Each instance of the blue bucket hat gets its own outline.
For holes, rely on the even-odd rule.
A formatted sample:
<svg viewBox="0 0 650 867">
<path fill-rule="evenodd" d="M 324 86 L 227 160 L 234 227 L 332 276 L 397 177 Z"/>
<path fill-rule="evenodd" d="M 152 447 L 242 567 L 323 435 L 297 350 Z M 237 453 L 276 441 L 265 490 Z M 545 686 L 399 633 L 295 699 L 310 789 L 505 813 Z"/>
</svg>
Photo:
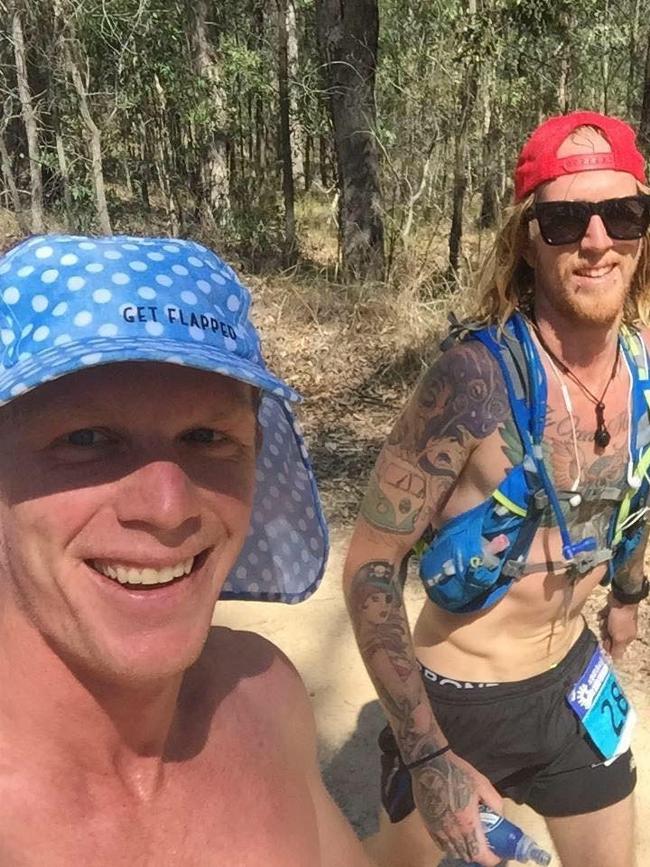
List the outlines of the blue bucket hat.
<svg viewBox="0 0 650 867">
<path fill-rule="evenodd" d="M 259 336 L 249 318 L 250 295 L 230 267 L 203 245 L 185 240 L 118 236 L 93 238 L 77 236 L 51 235 L 32 237 L 0 257 L 0 406 L 44 383 L 87 367 L 118 362 L 153 361 L 183 365 L 235 378 L 261 389 L 258 416 L 264 441 L 257 458 L 255 495 L 248 538 L 224 585 L 220 598 L 297 603 L 315 592 L 323 573 L 328 551 L 327 530 L 305 444 L 289 403 L 300 399 L 295 391 L 268 371 L 262 357 Z"/>
</svg>

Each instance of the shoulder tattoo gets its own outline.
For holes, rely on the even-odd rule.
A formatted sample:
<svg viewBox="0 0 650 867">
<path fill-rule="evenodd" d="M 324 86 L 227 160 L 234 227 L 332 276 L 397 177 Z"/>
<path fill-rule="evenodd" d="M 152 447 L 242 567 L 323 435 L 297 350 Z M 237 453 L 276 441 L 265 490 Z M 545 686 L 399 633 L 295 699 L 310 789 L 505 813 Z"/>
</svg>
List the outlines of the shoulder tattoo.
<svg viewBox="0 0 650 867">
<path fill-rule="evenodd" d="M 419 446 L 424 447 L 430 438 L 449 439 L 461 443 L 469 436 L 475 439 L 485 439 L 509 416 L 509 405 L 506 388 L 497 362 L 482 345 L 474 341 L 467 341 L 456 346 L 444 353 L 423 378 L 418 389 L 417 398 L 422 413 L 428 417 Z"/>
</svg>

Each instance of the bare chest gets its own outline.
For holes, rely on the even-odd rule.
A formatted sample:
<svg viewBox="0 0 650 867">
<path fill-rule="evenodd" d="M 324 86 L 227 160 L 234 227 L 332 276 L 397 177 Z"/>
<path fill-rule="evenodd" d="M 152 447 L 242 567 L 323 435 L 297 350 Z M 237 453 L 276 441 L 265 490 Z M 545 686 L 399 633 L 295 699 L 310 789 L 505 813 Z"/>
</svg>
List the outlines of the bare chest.
<svg viewBox="0 0 650 867">
<path fill-rule="evenodd" d="M 80 863 L 87 867 L 208 867 L 227 864 L 231 867 L 316 867 L 320 862 L 316 822 L 308 786 L 298 772 L 290 770 L 277 748 L 260 738 L 256 742 L 223 744 L 225 749 L 191 759 L 168 769 L 168 777 L 160 793 L 144 804 L 126 796 L 116 797 L 114 787 L 71 788 L 64 779 L 16 777 L 0 785 L 3 807 L 0 819 L 0 863 L 5 867 L 69 867 Z"/>
<path fill-rule="evenodd" d="M 629 456 L 628 444 L 630 417 L 627 382 L 622 382 L 609 393 L 602 416 L 610 440 L 605 448 L 598 448 L 594 438 L 599 424 L 595 404 L 583 394 L 572 392 L 567 403 L 566 396 L 554 380 L 549 380 L 546 413 L 542 444 L 545 463 L 557 491 L 581 491 L 584 506 L 591 502 L 601 511 L 622 495 Z M 524 454 L 520 436 L 511 415 L 498 429 L 483 441 L 470 458 L 449 501 L 447 518 L 459 513 L 485 499 L 503 480 L 508 470 L 522 462 Z"/>
</svg>

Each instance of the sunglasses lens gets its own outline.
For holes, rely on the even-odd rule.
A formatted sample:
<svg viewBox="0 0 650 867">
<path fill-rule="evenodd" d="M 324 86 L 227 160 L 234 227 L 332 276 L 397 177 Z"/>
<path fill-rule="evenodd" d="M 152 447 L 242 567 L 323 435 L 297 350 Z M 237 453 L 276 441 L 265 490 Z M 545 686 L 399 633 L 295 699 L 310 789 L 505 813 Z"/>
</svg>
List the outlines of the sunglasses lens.
<svg viewBox="0 0 650 867">
<path fill-rule="evenodd" d="M 650 216 L 647 197 L 635 196 L 609 200 L 602 203 L 601 210 L 603 221 L 610 237 L 619 240 L 632 240 L 641 238 L 647 230 Z"/>
<path fill-rule="evenodd" d="M 537 218 L 542 236 L 548 245 L 562 245 L 576 243 L 583 238 L 593 214 L 599 214 L 609 237 L 618 240 L 635 240 L 641 238 L 647 230 L 650 223 L 650 197 L 639 195 L 606 200 L 596 203 L 561 201 L 537 203 L 532 214 Z"/>
<path fill-rule="evenodd" d="M 558 202 L 540 203 L 536 205 L 534 214 L 538 221 L 541 234 L 548 245 L 561 245 L 574 243 L 581 239 L 585 233 L 591 215 L 588 208 L 581 202 Z"/>
</svg>

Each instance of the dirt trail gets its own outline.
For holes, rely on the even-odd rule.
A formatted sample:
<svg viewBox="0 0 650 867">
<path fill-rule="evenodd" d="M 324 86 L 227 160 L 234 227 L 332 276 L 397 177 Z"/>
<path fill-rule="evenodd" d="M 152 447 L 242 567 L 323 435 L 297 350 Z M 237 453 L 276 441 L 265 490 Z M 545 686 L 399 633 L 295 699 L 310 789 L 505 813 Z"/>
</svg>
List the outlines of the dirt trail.
<svg viewBox="0 0 650 867">
<path fill-rule="evenodd" d="M 237 628 L 251 629 L 264 635 L 282 648 L 297 666 L 311 694 L 319 731 L 322 769 L 328 788 L 362 837 L 375 832 L 378 806 L 379 761 L 375 741 L 383 720 L 374 691 L 361 662 L 349 624 L 340 589 L 340 574 L 349 530 L 335 530 L 332 534 L 332 551 L 326 576 L 316 595 L 298 607 L 253 603 L 219 602 L 215 612 L 215 622 Z M 637 791 L 637 846 L 639 867 L 650 863 L 650 826 L 644 818 L 650 816 L 650 681 L 647 671 L 647 646 L 638 641 L 622 671 L 626 688 L 636 707 L 639 717 L 634 746 L 639 775 Z M 509 805 L 508 813 L 543 845 L 552 850 L 543 822 L 529 809 Z M 413 614 L 422 600 L 422 591 L 414 581 L 408 581 L 406 589 L 407 606 Z"/>
</svg>

